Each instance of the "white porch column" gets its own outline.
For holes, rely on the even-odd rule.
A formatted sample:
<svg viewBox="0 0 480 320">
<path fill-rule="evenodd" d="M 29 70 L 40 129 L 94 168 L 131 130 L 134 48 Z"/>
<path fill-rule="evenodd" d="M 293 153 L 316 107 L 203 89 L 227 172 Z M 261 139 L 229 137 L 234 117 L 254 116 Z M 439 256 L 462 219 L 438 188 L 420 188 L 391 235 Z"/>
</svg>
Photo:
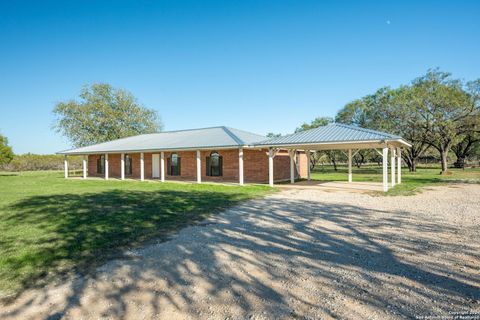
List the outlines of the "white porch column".
<svg viewBox="0 0 480 320">
<path fill-rule="evenodd" d="M 311 155 L 310 150 L 306 150 L 305 153 L 306 151 L 307 161 L 307 180 L 311 181 L 311 172 L 310 167 Z"/>
<path fill-rule="evenodd" d="M 391 186 L 394 187 L 395 185 L 396 177 L 395 173 L 396 161 L 396 152 L 395 148 L 392 148 L 391 151 Z"/>
<path fill-rule="evenodd" d="M 274 153 L 272 148 L 270 148 L 269 151 L 269 157 L 268 161 L 269 167 L 269 184 L 272 188 L 274 185 L 274 176 L 273 165 Z"/>
<path fill-rule="evenodd" d="M 121 153 L 121 180 L 125 180 L 125 154 L 123 153 Z"/>
<path fill-rule="evenodd" d="M 64 177 L 67 178 L 68 178 L 68 159 L 66 154 L 64 157 Z"/>
<path fill-rule="evenodd" d="M 240 185 L 244 185 L 244 171 L 243 154 L 243 148 L 239 148 L 239 183 Z"/>
<path fill-rule="evenodd" d="M 384 192 L 388 191 L 388 147 L 384 147 L 383 150 L 382 156 L 383 172 L 383 190 Z"/>
<path fill-rule="evenodd" d="M 105 180 L 108 180 L 109 178 L 109 167 L 108 154 L 105 154 L 105 169 L 104 167 L 105 175 Z"/>
<path fill-rule="evenodd" d="M 87 177 L 87 156 L 83 156 L 82 162 L 83 168 L 83 179 L 86 179 Z"/>
<path fill-rule="evenodd" d="M 197 179 L 197 183 L 201 183 L 201 154 L 200 150 L 197 150 L 196 153 L 196 159 Z"/>
<path fill-rule="evenodd" d="M 163 151 L 161 152 L 160 165 L 161 177 L 161 181 L 164 182 L 165 180 L 165 156 Z"/>
<path fill-rule="evenodd" d="M 290 159 L 290 182 L 293 184 L 295 181 L 295 169 L 294 156 L 296 152 L 295 150 L 291 150 L 289 151 Z"/>
<path fill-rule="evenodd" d="M 401 182 L 401 160 L 402 162 L 401 153 L 401 148 L 397 148 L 397 183 L 400 184 Z"/>
<path fill-rule="evenodd" d="M 352 181 L 352 151 L 350 148 L 348 151 L 348 182 L 351 183 Z"/>
<path fill-rule="evenodd" d="M 144 168 L 144 153 L 142 153 L 144 152 L 140 153 L 140 180 L 143 181 L 144 181 L 144 171 L 145 173 Z"/>
</svg>

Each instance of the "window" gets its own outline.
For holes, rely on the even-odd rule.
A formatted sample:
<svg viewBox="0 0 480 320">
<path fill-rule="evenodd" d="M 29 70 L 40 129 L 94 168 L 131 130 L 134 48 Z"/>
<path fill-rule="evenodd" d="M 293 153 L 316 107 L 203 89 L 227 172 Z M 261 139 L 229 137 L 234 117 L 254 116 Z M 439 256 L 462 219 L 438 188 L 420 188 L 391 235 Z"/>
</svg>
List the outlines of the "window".
<svg viewBox="0 0 480 320">
<path fill-rule="evenodd" d="M 223 174 L 223 159 L 218 152 L 214 151 L 213 151 L 207 159 L 206 163 L 207 167 L 207 176 L 222 176 Z"/>
<path fill-rule="evenodd" d="M 126 154 L 125 153 L 124 163 L 125 171 L 125 175 L 132 175 L 132 159 L 130 155 Z"/>
<path fill-rule="evenodd" d="M 105 172 L 105 157 L 106 156 L 102 155 L 98 158 L 97 159 L 97 173 L 100 174 L 104 174 Z"/>
<path fill-rule="evenodd" d="M 168 174 L 174 176 L 180 176 L 181 174 L 181 158 L 176 153 L 172 153 L 170 158 L 168 158 L 168 165 L 167 163 Z"/>
</svg>

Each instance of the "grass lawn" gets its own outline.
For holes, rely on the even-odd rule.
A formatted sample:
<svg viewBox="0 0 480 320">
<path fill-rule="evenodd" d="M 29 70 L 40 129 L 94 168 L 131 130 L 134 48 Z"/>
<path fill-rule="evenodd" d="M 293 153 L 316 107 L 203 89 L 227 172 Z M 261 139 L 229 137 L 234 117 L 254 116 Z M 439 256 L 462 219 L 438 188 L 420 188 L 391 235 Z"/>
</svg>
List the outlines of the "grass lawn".
<svg viewBox="0 0 480 320">
<path fill-rule="evenodd" d="M 452 175 L 440 175 L 440 167 L 419 167 L 416 172 L 409 172 L 407 168 L 402 168 L 402 184 L 397 185 L 393 188 L 390 188 L 386 195 L 409 195 L 414 194 L 420 191 L 422 187 L 438 184 L 442 184 L 454 182 L 480 183 L 480 168 L 468 168 L 464 170 L 460 169 L 449 169 Z M 338 171 L 336 171 L 330 166 L 319 166 L 314 169 L 311 175 L 312 179 L 326 181 L 348 181 L 348 168 L 345 166 L 338 166 Z M 353 181 L 368 182 L 382 182 L 382 170 L 381 166 L 371 165 L 359 167 L 353 167 L 352 171 L 353 177 Z M 390 181 L 390 167 L 389 169 L 389 183 Z"/>
<path fill-rule="evenodd" d="M 124 248 L 131 247 L 155 238 L 164 238 L 183 227 L 201 220 L 213 213 L 244 200 L 263 195 L 273 190 L 267 186 L 250 185 L 242 187 L 207 184 L 198 185 L 194 184 L 143 182 L 136 181 L 65 180 L 60 172 L 26 172 L 24 173 L 0 173 L 0 298 L 12 297 L 28 286 L 42 284 L 46 281 L 72 271 L 87 271 L 106 259 L 120 253 Z"/>
</svg>

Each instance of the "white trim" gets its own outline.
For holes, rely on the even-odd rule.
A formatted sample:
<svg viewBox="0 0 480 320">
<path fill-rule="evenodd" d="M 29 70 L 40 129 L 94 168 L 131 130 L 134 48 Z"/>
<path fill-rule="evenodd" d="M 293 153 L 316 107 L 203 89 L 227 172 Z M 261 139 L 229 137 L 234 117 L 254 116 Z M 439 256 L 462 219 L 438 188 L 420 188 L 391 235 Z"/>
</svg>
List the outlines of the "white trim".
<svg viewBox="0 0 480 320">
<path fill-rule="evenodd" d="M 155 178 L 160 178 L 160 154 L 158 153 L 152 153 L 152 179 Z"/>
<path fill-rule="evenodd" d="M 64 178 L 68 178 L 68 162 L 67 155 L 65 155 L 64 158 Z"/>
<path fill-rule="evenodd" d="M 125 153 L 122 153 L 121 156 L 121 180 L 125 180 Z"/>
<path fill-rule="evenodd" d="M 144 153 L 142 153 L 144 152 L 140 153 L 140 180 L 143 181 L 144 181 L 145 177 L 144 162 Z"/>
<path fill-rule="evenodd" d="M 386 146 L 384 148 L 383 146 L 382 155 L 383 173 L 383 191 L 386 192 L 388 191 L 388 147 Z"/>
<path fill-rule="evenodd" d="M 326 145 L 324 146 L 333 145 L 354 145 L 358 144 L 363 145 L 367 145 L 365 149 L 369 149 L 372 147 L 368 147 L 368 145 L 384 145 L 386 143 L 391 144 L 396 142 L 410 147 L 412 145 L 401 139 L 397 139 L 393 140 L 375 140 L 353 141 L 346 141 L 324 142 L 316 142 L 308 143 L 310 142 L 300 143 L 294 143 L 263 145 L 254 145 L 254 147 L 259 147 L 278 148 L 295 147 L 297 148 L 303 146 L 319 146 Z"/>
<path fill-rule="evenodd" d="M 83 179 L 86 179 L 87 177 L 87 157 L 85 156 L 84 155 L 82 160 L 83 170 Z"/>
<path fill-rule="evenodd" d="M 401 148 L 397 148 L 397 183 L 400 184 L 401 184 L 401 173 L 402 167 L 401 160 L 402 162 L 401 153 Z"/>
<path fill-rule="evenodd" d="M 243 148 L 239 148 L 239 183 L 240 185 L 244 185 L 244 157 Z"/>
<path fill-rule="evenodd" d="M 161 181 L 164 182 L 165 182 L 165 155 L 163 151 L 160 154 L 160 167 Z"/>
<path fill-rule="evenodd" d="M 105 160 L 104 175 L 105 180 L 108 180 L 109 178 L 109 163 L 108 154 L 103 155 L 105 156 Z"/>
<path fill-rule="evenodd" d="M 196 152 L 196 163 L 197 179 L 197 183 L 201 183 L 202 182 L 201 177 L 201 152 L 202 151 L 198 150 Z"/>
<path fill-rule="evenodd" d="M 295 183 L 295 166 L 294 157 L 296 153 L 296 150 L 289 150 L 290 166 L 290 183 Z"/>
<path fill-rule="evenodd" d="M 391 148 L 391 163 L 390 161 L 391 169 L 391 186 L 393 187 L 395 186 L 396 178 L 395 172 L 396 162 L 396 150 L 395 148 Z"/>
<path fill-rule="evenodd" d="M 352 158 L 353 158 L 352 154 L 352 150 L 350 148 L 348 151 L 348 182 L 351 183 L 352 183 Z"/>
<path fill-rule="evenodd" d="M 268 157 L 269 175 L 269 184 L 272 188 L 274 185 L 274 165 L 273 161 L 274 157 L 274 152 L 273 148 L 270 148 L 269 150 Z"/>
</svg>

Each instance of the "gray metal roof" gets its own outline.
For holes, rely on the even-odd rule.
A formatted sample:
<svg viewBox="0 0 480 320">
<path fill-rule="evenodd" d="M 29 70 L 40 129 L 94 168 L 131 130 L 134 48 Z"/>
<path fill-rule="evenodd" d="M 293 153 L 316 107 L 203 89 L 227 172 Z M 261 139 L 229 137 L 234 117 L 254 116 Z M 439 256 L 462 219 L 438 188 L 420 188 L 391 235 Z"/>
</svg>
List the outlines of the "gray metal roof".
<svg viewBox="0 0 480 320">
<path fill-rule="evenodd" d="M 57 152 L 60 154 L 87 154 L 98 153 L 143 151 L 172 150 L 234 147 L 251 145 L 257 142 L 265 140 L 267 137 L 248 132 L 223 126 L 215 127 L 185 130 L 171 131 L 149 134 L 144 134 L 97 144 L 85 147 Z"/>
<path fill-rule="evenodd" d="M 336 142 L 360 142 L 388 140 L 401 140 L 401 137 L 383 132 L 337 123 L 331 123 L 331 124 L 308 130 L 288 135 L 270 139 L 254 144 L 260 146 L 291 145 L 329 143 Z"/>
</svg>

